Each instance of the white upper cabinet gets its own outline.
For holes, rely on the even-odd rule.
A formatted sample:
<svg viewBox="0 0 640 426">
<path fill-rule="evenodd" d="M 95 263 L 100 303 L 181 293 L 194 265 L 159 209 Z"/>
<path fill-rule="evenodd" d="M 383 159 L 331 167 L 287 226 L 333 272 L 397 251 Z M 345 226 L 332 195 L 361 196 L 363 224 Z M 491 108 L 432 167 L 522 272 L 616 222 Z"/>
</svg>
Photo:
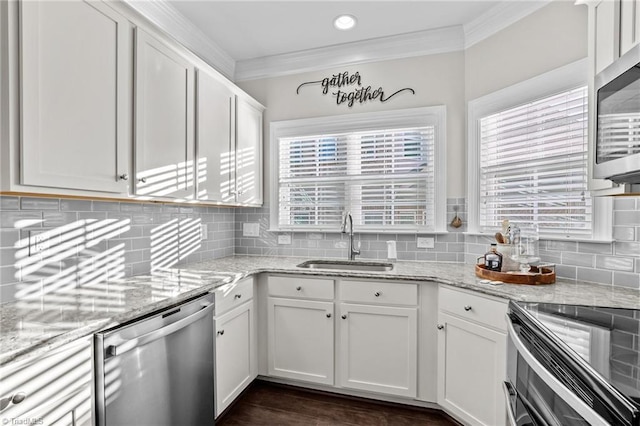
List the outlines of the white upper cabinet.
<svg viewBox="0 0 640 426">
<path fill-rule="evenodd" d="M 594 55 L 595 73 L 598 73 L 612 63 L 619 55 L 620 44 L 619 33 L 619 21 L 620 5 L 619 0 L 601 0 L 594 3 L 592 7 L 593 33 Z"/>
<path fill-rule="evenodd" d="M 262 163 L 263 107 L 201 59 L 120 2 L 92 0 L 38 1 L 4 2 L 0 17 L 2 34 L 7 36 L 0 53 L 3 72 L 0 77 L 3 96 L 0 102 L 1 113 L 2 152 L 6 159 L 0 172 L 0 190 L 7 191 L 162 200 L 187 201 L 232 205 L 262 205 Z"/>
<path fill-rule="evenodd" d="M 589 3 L 590 7 L 590 42 L 593 47 L 593 61 L 595 73 L 599 73 L 634 46 L 640 43 L 640 0 L 596 0 Z"/>
<path fill-rule="evenodd" d="M 262 203 L 262 146 L 263 108 L 250 100 L 239 96 L 237 100 L 236 140 L 235 171 L 235 180 L 236 202 L 240 204 L 258 205 Z"/>
<path fill-rule="evenodd" d="M 134 186 L 137 196 L 158 197 L 170 197 L 192 199 L 194 195 L 194 157 L 193 122 L 194 68 L 191 62 L 167 45 L 138 28 L 136 32 L 135 67 L 135 176 Z"/>
<path fill-rule="evenodd" d="M 621 0 L 620 7 L 620 54 L 622 55 L 628 51 L 634 46 L 640 43 L 640 0 Z"/>
<path fill-rule="evenodd" d="M 235 170 L 234 164 L 235 160 L 235 95 L 228 84 L 203 71 L 197 70 L 197 115 L 196 136 L 198 156 L 197 177 L 198 200 L 213 201 L 231 204 L 235 202 L 234 188 Z"/>
<path fill-rule="evenodd" d="M 263 107 L 243 94 L 237 94 L 237 90 L 230 83 L 198 69 L 197 76 L 197 102 L 196 135 L 198 157 L 197 176 L 197 185 L 198 199 L 226 204 L 257 205 L 262 204 L 262 141 Z"/>
<path fill-rule="evenodd" d="M 131 30 L 127 20 L 102 3 L 75 0 L 71 1 L 25 1 L 20 3 L 21 108 L 20 145 L 21 184 L 47 187 L 77 189 L 115 193 L 126 193 L 131 139 Z"/>
</svg>

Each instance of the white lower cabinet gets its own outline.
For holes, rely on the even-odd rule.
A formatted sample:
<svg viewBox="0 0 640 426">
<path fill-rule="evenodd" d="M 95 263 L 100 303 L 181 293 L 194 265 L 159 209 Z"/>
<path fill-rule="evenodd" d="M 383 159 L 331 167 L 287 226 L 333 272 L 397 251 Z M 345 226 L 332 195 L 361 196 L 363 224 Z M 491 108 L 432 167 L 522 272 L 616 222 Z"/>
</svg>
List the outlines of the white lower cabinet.
<svg viewBox="0 0 640 426">
<path fill-rule="evenodd" d="M 500 426 L 505 424 L 506 414 L 502 389 L 502 383 L 506 376 L 506 336 L 504 318 L 507 306 L 504 302 L 441 286 L 439 296 L 438 328 L 440 332 L 438 338 L 438 404 L 465 424 L 472 425 Z"/>
<path fill-rule="evenodd" d="M 340 336 L 340 350 L 339 354 L 340 366 L 340 385 L 344 387 L 401 396 L 415 397 L 417 386 L 417 308 L 360 305 L 341 303 L 339 324 Z"/>
<path fill-rule="evenodd" d="M 267 353 L 268 372 L 270 376 L 328 385 L 334 385 L 334 303 L 334 281 L 330 279 L 293 277 L 270 276 L 268 280 L 267 319 L 268 348 Z"/>
<path fill-rule="evenodd" d="M 333 385 L 334 381 L 334 335 L 333 302 L 310 300 L 299 300 L 269 297 L 268 302 L 268 335 L 269 375 L 276 377 L 301 380 L 314 383 Z"/>
<path fill-rule="evenodd" d="M 215 395 L 216 401 L 215 416 L 219 416 L 234 400 L 257 376 L 257 347 L 255 317 L 255 302 L 253 298 L 254 282 L 253 278 L 247 278 L 236 283 L 228 284 L 216 290 L 216 316 L 214 320 L 215 328 Z"/>
<path fill-rule="evenodd" d="M 0 423 L 5 424 L 37 424 L 63 426 L 88 426 L 92 424 L 92 345 L 90 337 L 86 337 L 27 361 L 8 364 L 0 369 Z"/>
<path fill-rule="evenodd" d="M 255 366 L 254 327 L 252 327 L 254 312 L 253 301 L 249 301 L 229 312 L 216 318 L 215 328 L 216 336 L 216 368 L 215 372 L 216 390 L 216 416 L 222 413 L 229 405 L 251 382 L 255 377 Z"/>
<path fill-rule="evenodd" d="M 377 281 L 341 280 L 339 284 L 340 313 L 339 326 L 340 342 L 338 350 L 340 386 L 349 388 L 415 398 L 417 394 L 418 284 Z"/>
</svg>

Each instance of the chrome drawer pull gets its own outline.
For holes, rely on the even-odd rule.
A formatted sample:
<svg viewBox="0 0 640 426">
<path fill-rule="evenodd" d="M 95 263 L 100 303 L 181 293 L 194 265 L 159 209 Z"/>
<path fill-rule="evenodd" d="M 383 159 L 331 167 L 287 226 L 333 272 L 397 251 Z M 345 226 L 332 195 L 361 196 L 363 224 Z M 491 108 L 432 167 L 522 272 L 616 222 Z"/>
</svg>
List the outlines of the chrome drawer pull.
<svg viewBox="0 0 640 426">
<path fill-rule="evenodd" d="M 472 309 L 473 308 L 469 305 L 465 305 L 464 308 L 465 311 L 471 311 Z"/>
</svg>

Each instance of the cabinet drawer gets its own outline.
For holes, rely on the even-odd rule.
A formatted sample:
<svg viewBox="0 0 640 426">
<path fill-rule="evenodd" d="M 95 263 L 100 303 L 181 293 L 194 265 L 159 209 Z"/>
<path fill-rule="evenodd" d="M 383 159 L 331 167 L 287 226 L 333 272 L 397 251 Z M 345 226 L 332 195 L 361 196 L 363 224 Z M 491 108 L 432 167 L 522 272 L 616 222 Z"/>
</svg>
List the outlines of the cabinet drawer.
<svg viewBox="0 0 640 426">
<path fill-rule="evenodd" d="M 225 285 L 215 290 L 215 302 L 216 306 L 215 310 L 216 316 L 228 311 L 245 302 L 253 297 L 253 277 L 251 278 L 247 278 L 238 282 Z"/>
<path fill-rule="evenodd" d="M 498 329 L 506 331 L 506 325 L 505 316 L 507 308 L 507 303 L 489 299 L 481 296 L 458 290 L 454 290 L 450 288 L 441 286 L 439 289 L 439 309 L 470 320 Z"/>
<path fill-rule="evenodd" d="M 278 277 L 270 276 L 268 282 L 268 288 L 269 296 L 284 297 L 318 299 L 334 299 L 334 281 L 325 279 L 292 277 Z"/>
<path fill-rule="evenodd" d="M 341 281 L 340 288 L 340 300 L 347 301 L 365 303 L 402 305 L 418 305 L 418 293 L 416 284 L 385 282 L 347 281 Z"/>
</svg>

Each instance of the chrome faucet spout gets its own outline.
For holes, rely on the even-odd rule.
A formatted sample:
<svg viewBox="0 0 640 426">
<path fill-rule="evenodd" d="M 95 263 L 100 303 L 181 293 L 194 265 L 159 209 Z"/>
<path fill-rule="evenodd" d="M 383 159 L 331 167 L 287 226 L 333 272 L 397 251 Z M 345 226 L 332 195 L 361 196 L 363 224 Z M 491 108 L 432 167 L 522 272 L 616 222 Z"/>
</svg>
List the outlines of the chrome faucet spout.
<svg viewBox="0 0 640 426">
<path fill-rule="evenodd" d="M 346 212 L 343 218 L 341 229 L 341 233 L 349 233 L 349 252 L 348 256 L 349 260 L 355 260 L 355 256 L 360 254 L 360 250 L 355 248 L 354 243 L 353 218 L 350 212 Z M 348 222 L 349 228 L 346 227 Z"/>
</svg>

